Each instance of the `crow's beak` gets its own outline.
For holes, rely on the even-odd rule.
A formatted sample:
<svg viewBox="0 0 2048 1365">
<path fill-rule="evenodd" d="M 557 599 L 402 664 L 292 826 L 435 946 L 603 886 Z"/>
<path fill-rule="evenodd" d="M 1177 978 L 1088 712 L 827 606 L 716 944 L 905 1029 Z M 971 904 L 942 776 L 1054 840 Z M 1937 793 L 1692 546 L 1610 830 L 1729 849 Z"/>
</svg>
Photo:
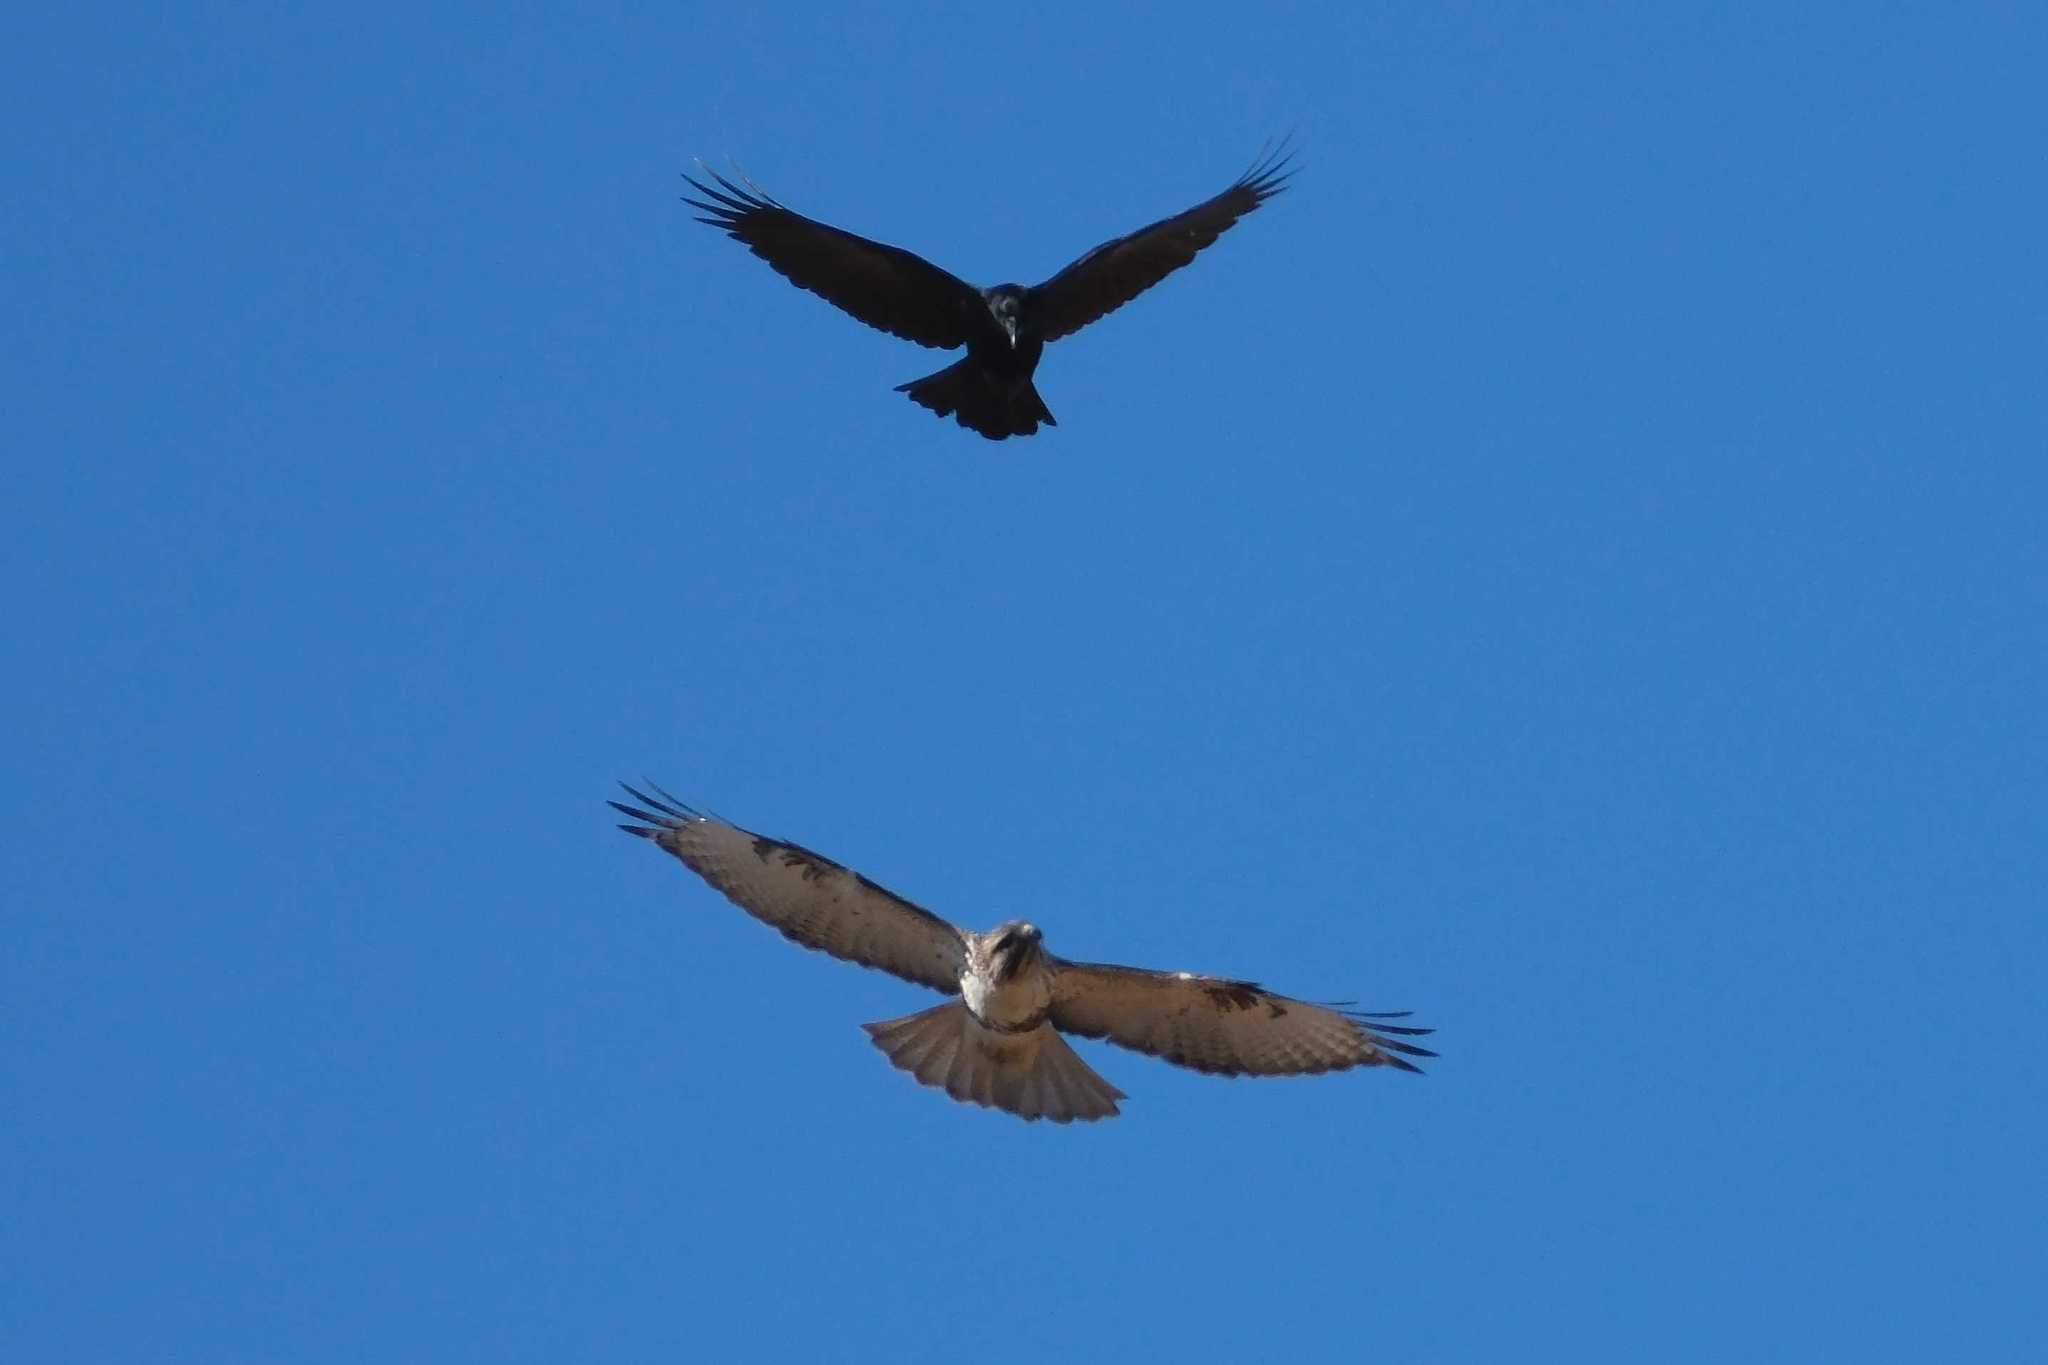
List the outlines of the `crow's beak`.
<svg viewBox="0 0 2048 1365">
<path fill-rule="evenodd" d="M 1000 320 L 1009 337 L 1010 343 L 1013 349 L 1016 347 L 1018 326 L 1015 318 L 1010 316 L 1004 316 Z"/>
</svg>

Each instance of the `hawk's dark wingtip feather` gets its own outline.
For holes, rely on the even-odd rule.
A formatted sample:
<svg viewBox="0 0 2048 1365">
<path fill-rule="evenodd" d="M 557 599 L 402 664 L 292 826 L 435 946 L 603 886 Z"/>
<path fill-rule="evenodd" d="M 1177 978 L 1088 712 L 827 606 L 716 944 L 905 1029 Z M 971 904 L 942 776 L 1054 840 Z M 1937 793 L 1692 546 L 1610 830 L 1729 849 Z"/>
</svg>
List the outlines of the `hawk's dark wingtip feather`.
<svg viewBox="0 0 2048 1365">
<path fill-rule="evenodd" d="M 1410 1017 L 1413 1012 L 1408 1010 L 1374 1012 L 1357 1010 L 1349 1007 L 1352 1002 L 1322 1002 L 1324 1007 L 1332 1009 L 1370 1031 L 1410 1036 L 1421 1036 L 1436 1032 L 1434 1028 L 1390 1024 L 1383 1021 Z"/>
<path fill-rule="evenodd" d="M 607 801 L 609 805 L 637 819 L 645 820 L 656 825 L 669 825 L 679 822 L 704 818 L 696 810 L 680 800 L 649 779 L 643 778 L 642 783 L 660 795 L 650 795 L 622 781 L 618 784 L 634 799 L 658 814 L 651 814 L 647 811 L 625 806 L 615 801 Z"/>
<path fill-rule="evenodd" d="M 1424 1074 L 1420 1068 L 1404 1060 L 1402 1055 L 1434 1059 L 1440 1056 L 1435 1051 L 1399 1040 L 1404 1037 L 1416 1037 L 1434 1034 L 1434 1028 L 1389 1024 L 1385 1020 L 1407 1018 L 1413 1013 L 1407 1010 L 1370 1012 L 1334 1007 L 1363 1032 L 1368 1040 L 1379 1050 L 1384 1064 L 1416 1074 Z"/>
<path fill-rule="evenodd" d="M 1375 1043 L 1379 1047 L 1410 1056 L 1435 1058 L 1440 1055 L 1431 1050 L 1407 1043 L 1375 1036 Z"/>
<path fill-rule="evenodd" d="M 674 809 L 678 815 L 686 818 L 701 819 L 705 817 L 703 812 L 676 797 L 651 779 L 643 777 L 643 783 L 657 793 L 668 806 Z"/>
</svg>

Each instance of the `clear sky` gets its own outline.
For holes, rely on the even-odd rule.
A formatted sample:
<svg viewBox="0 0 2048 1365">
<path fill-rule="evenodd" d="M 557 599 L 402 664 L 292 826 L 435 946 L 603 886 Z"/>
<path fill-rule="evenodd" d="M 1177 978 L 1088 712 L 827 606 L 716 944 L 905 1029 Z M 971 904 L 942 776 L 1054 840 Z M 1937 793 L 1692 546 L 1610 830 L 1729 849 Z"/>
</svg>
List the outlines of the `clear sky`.
<svg viewBox="0 0 2048 1365">
<path fill-rule="evenodd" d="M 2048 961 L 2047 235 L 2048 25 L 2039 6 L 814 6 L 386 6 L 43 7 L 9 21 L 0 235 L 0 395 L 6 432 L 0 692 L 0 1338 L 8 1361 L 1338 1360 L 2018 1360 L 2044 1351 L 2044 961 Z M 644 774 L 740 823 L 807 844 L 971 927 L 1028 916 L 1065 955 L 1244 976 L 1298 996 L 1414 1010 L 1443 1056 L 1430 1072 L 1233 1083 L 1082 1042 L 1129 1103 L 1114 1122 L 1058 1129 L 954 1104 L 891 1069 L 858 1028 L 936 997 L 791 947 L 612 823 L 612 781 Z M 791 288 L 678 202 L 690 156 L 732 157 L 790 206 L 917 251 L 976 283 L 1041 280 L 1092 244 L 1207 197 L 1289 130 L 1303 149 L 1295 185 L 1152 294 L 1047 353 L 1038 381 L 1058 428 L 988 444 L 889 391 L 945 362 Z"/>
</svg>

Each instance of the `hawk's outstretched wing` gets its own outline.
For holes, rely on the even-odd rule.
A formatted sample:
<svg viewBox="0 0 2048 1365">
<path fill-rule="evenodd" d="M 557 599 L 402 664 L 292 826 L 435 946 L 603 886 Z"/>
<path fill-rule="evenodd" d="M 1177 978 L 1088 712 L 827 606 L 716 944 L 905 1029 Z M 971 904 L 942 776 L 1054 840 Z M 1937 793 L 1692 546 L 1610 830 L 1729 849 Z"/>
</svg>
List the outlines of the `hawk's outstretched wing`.
<svg viewBox="0 0 2048 1365">
<path fill-rule="evenodd" d="M 610 805 L 643 824 L 620 825 L 626 832 L 650 839 L 683 862 L 740 907 L 799 944 L 948 993 L 957 993 L 967 945 L 956 927 L 831 860 L 790 843 L 763 837 L 697 812 L 664 793 L 657 799 L 627 785 L 624 789 L 646 809 L 614 802 Z"/>
<path fill-rule="evenodd" d="M 868 325 L 930 348 L 956 348 L 968 344 L 976 318 L 987 317 L 987 306 L 979 290 L 909 251 L 866 239 L 794 213 L 755 187 L 736 184 L 706 168 L 718 189 L 685 175 L 685 179 L 707 198 L 684 201 L 708 215 L 697 220 L 724 230 L 797 286 L 814 293 Z"/>
<path fill-rule="evenodd" d="M 1032 297 L 1032 321 L 1047 343 L 1069 334 L 1114 311 L 1192 260 L 1245 215 L 1282 190 L 1289 175 L 1291 154 L 1284 146 L 1269 156 L 1264 156 L 1226 190 L 1188 210 L 1094 248 L 1034 289 Z"/>
<path fill-rule="evenodd" d="M 1406 1012 L 1368 1014 L 1293 1000 L 1240 981 L 1054 959 L 1050 1022 L 1062 1031 L 1106 1040 L 1204 1072 L 1228 1075 L 1310 1074 L 1377 1064 L 1418 1072 L 1403 1056 L 1434 1057 L 1433 1051 L 1383 1035 L 1420 1036 L 1433 1031 L 1383 1022 L 1406 1017 Z"/>
</svg>

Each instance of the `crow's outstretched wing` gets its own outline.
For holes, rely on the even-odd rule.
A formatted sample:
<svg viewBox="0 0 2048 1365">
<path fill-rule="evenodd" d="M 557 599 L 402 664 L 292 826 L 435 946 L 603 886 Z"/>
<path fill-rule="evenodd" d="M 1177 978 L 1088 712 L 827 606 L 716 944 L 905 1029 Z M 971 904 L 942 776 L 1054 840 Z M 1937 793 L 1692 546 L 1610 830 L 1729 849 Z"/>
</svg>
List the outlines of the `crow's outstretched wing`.
<svg viewBox="0 0 2048 1365">
<path fill-rule="evenodd" d="M 684 200 L 707 215 L 697 220 L 724 230 L 797 286 L 814 293 L 868 325 L 927 347 L 954 348 L 966 345 L 987 308 L 979 290 L 912 253 L 823 224 L 789 210 L 750 183 L 744 187 L 704 168 L 717 187 L 684 176 L 705 198 Z"/>
<path fill-rule="evenodd" d="M 801 945 L 949 993 L 957 993 L 967 944 L 956 927 L 829 859 L 790 843 L 760 836 L 697 812 L 663 793 L 658 798 L 627 786 L 625 790 L 641 805 L 609 804 L 640 823 L 619 827 L 668 851 L 743 909 Z"/>
<path fill-rule="evenodd" d="M 1238 220 L 1281 191 L 1292 172 L 1290 153 L 1285 146 L 1262 158 L 1227 189 L 1191 209 L 1094 248 L 1033 290 L 1031 315 L 1034 326 L 1048 343 L 1071 333 L 1114 311 L 1192 260 Z"/>
<path fill-rule="evenodd" d="M 1277 996 L 1248 982 L 1055 959 L 1050 1020 L 1061 1031 L 1107 1040 L 1203 1072 L 1228 1075 L 1305 1075 L 1374 1064 L 1418 1072 L 1404 1056 L 1432 1057 L 1437 1054 L 1387 1035 L 1420 1036 L 1432 1031 L 1388 1023 L 1406 1013 L 1367 1014 Z"/>
</svg>

